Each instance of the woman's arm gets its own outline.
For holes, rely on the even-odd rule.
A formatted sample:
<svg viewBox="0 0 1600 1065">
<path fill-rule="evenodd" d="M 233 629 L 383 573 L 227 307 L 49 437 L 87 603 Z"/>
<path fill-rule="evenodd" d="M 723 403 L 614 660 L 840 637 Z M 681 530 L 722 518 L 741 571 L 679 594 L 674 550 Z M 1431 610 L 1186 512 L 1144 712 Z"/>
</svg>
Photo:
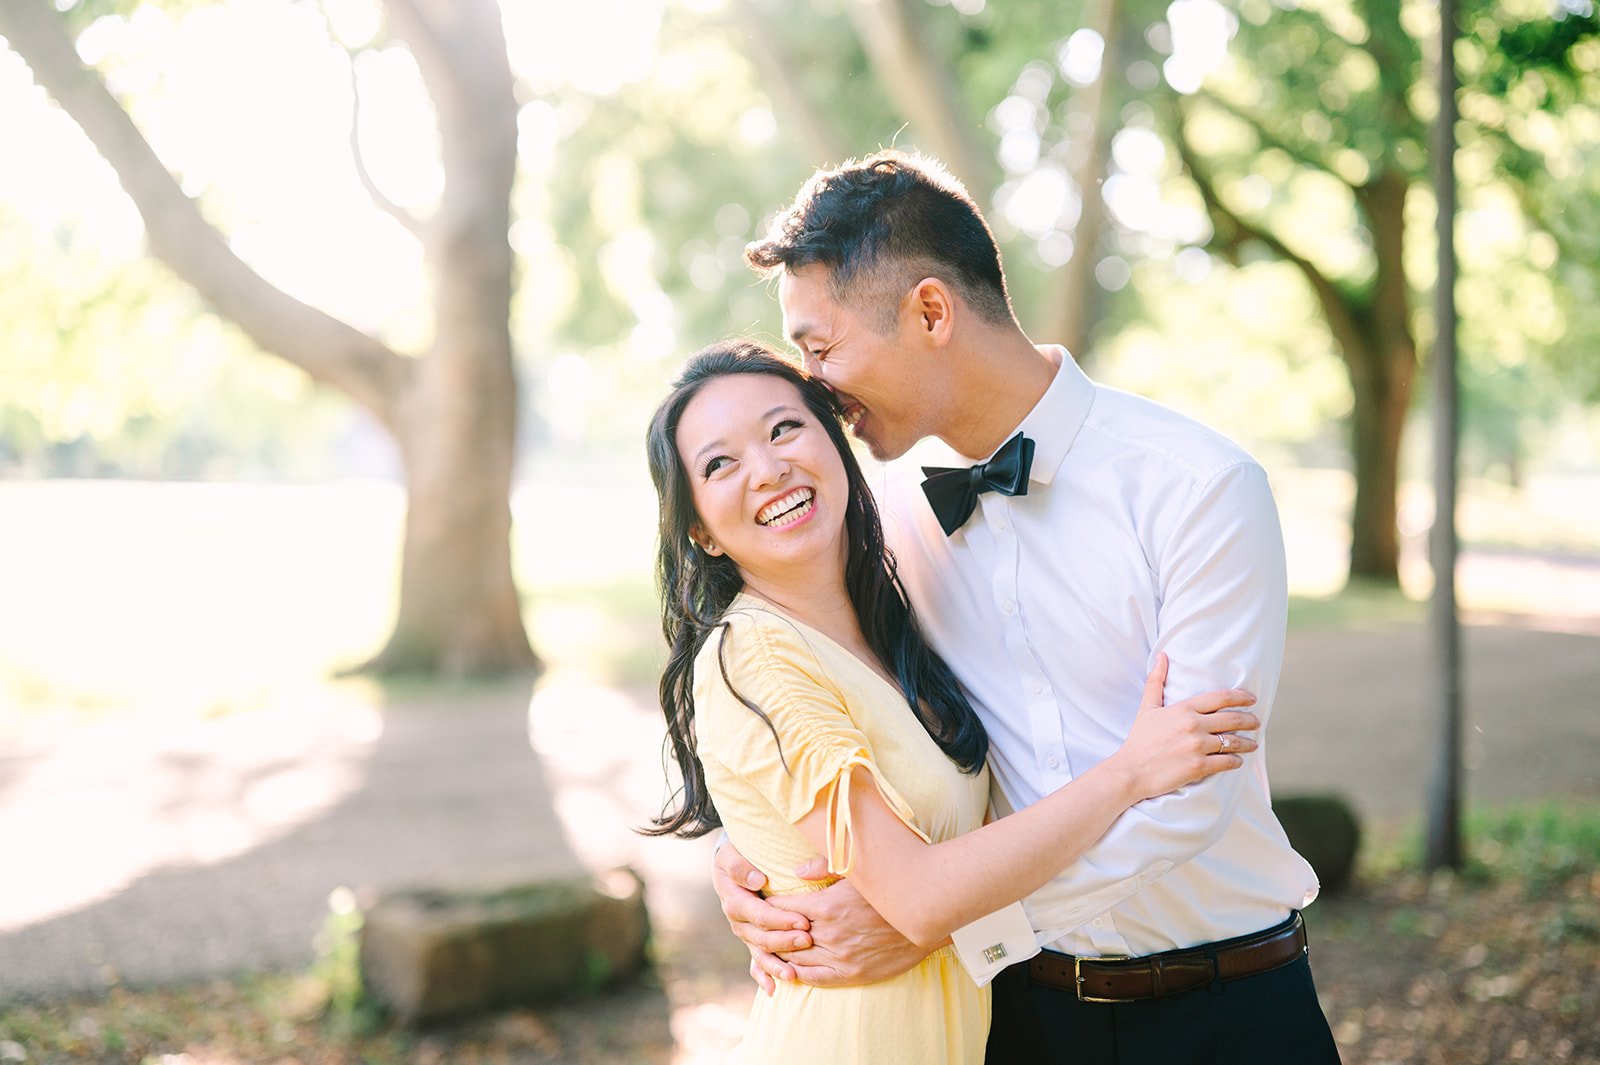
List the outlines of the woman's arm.
<svg viewBox="0 0 1600 1065">
<path fill-rule="evenodd" d="M 1226 708 L 1251 705 L 1253 697 L 1236 689 L 1209 693 L 1166 707 L 1160 706 L 1167 662 L 1162 655 L 1148 679 L 1138 717 L 1127 741 L 1115 754 L 1026 809 L 951 840 L 932 845 L 924 843 L 886 803 L 869 770 L 858 766 L 849 770 L 848 794 L 852 860 L 846 872 L 859 893 L 889 924 L 919 946 L 931 947 L 944 941 L 951 932 L 1032 892 L 1089 849 L 1123 811 L 1136 802 L 1243 765 L 1241 754 L 1256 748 L 1255 741 L 1235 733 L 1257 727 L 1255 715 Z M 843 812 L 828 809 L 835 791 L 828 789 L 798 825 L 809 841 L 826 854 L 829 818 L 842 819 Z M 1229 734 L 1227 753 L 1220 750 L 1219 734 Z"/>
</svg>

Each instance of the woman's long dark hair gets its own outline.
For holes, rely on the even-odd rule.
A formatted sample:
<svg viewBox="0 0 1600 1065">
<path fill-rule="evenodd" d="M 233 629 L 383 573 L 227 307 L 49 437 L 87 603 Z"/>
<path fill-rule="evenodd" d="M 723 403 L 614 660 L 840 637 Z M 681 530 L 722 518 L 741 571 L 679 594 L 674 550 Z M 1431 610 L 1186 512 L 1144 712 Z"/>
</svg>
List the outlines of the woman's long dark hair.
<svg viewBox="0 0 1600 1065">
<path fill-rule="evenodd" d="M 735 374 L 763 374 L 787 380 L 798 389 L 808 409 L 826 431 L 842 459 L 850 489 L 844 526 L 848 545 L 845 585 L 865 641 L 878 660 L 895 676 L 910 708 L 945 755 L 967 773 L 977 773 L 987 756 L 988 737 L 948 666 L 924 640 L 912 615 L 867 482 L 849 446 L 834 397 L 827 387 L 753 340 L 737 339 L 713 344 L 691 357 L 652 419 L 647 438 L 649 466 L 659 503 L 657 578 L 669 658 L 660 682 L 660 700 L 667 726 L 667 742 L 683 776 L 683 787 L 644 833 L 695 838 L 722 824 L 706 789 L 694 735 L 693 664 L 711 631 L 724 626 L 723 614 L 744 583 L 732 558 L 711 555 L 690 546 L 689 530 L 697 518 L 686 473 L 678 456 L 676 435 L 682 412 L 700 389 L 713 380 Z M 765 718 L 760 708 L 739 696 L 752 711 Z"/>
</svg>

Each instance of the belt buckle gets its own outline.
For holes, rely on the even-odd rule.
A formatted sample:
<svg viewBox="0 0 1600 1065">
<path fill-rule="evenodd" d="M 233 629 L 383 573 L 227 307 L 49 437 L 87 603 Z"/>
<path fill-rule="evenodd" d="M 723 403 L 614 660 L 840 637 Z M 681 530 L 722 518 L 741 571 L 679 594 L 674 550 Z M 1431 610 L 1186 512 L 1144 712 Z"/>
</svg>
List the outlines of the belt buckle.
<svg viewBox="0 0 1600 1065">
<path fill-rule="evenodd" d="M 1133 961 L 1133 955 L 1104 955 L 1088 958 L 1075 955 L 1073 968 L 1076 996 L 1078 1001 L 1092 1003 L 1114 1003 L 1123 1001 L 1122 999 L 1097 997 L 1085 994 L 1084 987 L 1085 979 L 1081 971 L 1082 963 L 1087 960 L 1092 963 L 1099 962 Z"/>
</svg>

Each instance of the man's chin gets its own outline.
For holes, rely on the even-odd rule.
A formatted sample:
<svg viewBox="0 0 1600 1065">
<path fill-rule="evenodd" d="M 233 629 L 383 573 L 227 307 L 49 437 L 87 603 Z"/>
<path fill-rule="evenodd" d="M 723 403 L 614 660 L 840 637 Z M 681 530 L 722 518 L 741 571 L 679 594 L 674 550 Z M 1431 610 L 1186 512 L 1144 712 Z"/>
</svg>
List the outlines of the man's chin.
<svg viewBox="0 0 1600 1065">
<path fill-rule="evenodd" d="M 881 463 L 886 463 L 899 458 L 907 452 L 913 442 L 889 437 L 883 434 L 877 421 L 869 413 L 864 415 L 849 429 L 854 439 L 865 446 L 873 459 Z"/>
<path fill-rule="evenodd" d="M 858 437 L 866 446 L 872 457 L 880 463 L 887 463 L 897 459 L 904 455 L 909 449 L 908 445 L 883 440 L 876 437 Z"/>
</svg>

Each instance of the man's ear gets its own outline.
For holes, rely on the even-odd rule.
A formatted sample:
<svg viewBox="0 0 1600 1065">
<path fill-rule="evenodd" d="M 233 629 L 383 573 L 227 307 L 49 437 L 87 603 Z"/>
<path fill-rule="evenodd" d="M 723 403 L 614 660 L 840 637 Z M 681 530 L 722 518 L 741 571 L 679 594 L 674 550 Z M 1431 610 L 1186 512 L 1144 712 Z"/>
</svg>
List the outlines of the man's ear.
<svg viewBox="0 0 1600 1065">
<path fill-rule="evenodd" d="M 917 318 L 917 328 L 935 347 L 948 344 L 953 334 L 956 304 L 952 290 L 944 281 L 934 277 L 921 279 L 913 288 L 910 295 L 912 310 Z"/>
</svg>

